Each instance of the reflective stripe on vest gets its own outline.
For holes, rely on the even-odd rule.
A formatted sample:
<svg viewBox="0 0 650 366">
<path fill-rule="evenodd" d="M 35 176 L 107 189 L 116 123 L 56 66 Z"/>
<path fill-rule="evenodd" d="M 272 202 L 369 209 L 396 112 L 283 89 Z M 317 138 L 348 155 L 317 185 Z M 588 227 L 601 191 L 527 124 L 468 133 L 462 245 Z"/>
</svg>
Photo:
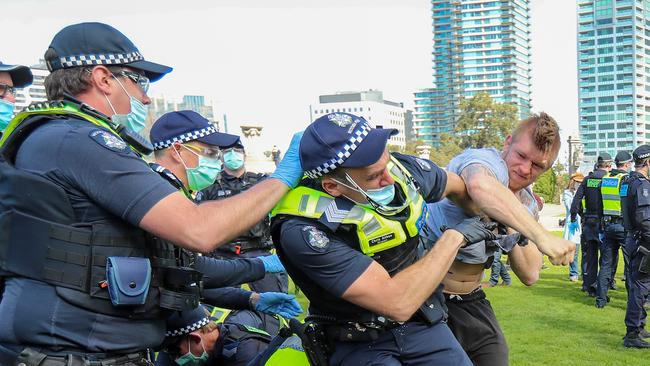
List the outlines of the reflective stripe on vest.
<svg viewBox="0 0 650 366">
<path fill-rule="evenodd" d="M 19 113 L 11 120 L 2 137 L 0 140 L 0 146 L 3 146 L 5 142 L 11 134 L 13 130 L 17 128 L 24 120 L 30 117 L 42 115 L 48 116 L 68 116 L 87 121 L 97 126 L 104 128 L 122 140 L 122 138 L 114 129 L 109 122 L 100 119 L 83 112 L 73 105 L 65 102 L 49 103 L 39 103 L 38 106 L 45 106 L 45 108 L 41 108 L 29 106 L 24 110 Z M 140 153 L 136 149 L 125 141 L 125 143 L 140 157 Z"/>
<path fill-rule="evenodd" d="M 601 187 L 600 187 L 603 203 L 603 214 L 610 216 L 621 216 L 620 188 L 621 180 L 627 174 L 621 173 L 614 175 L 608 174 L 602 178 Z"/>
<path fill-rule="evenodd" d="M 346 215 L 340 222 L 344 224 L 351 224 L 356 226 L 361 251 L 370 257 L 379 252 L 396 247 L 404 243 L 409 239 L 419 234 L 419 230 L 425 221 L 427 212 L 423 198 L 414 186 L 407 181 L 411 179 L 409 172 L 392 156 L 387 166 L 388 172 L 406 195 L 406 199 L 410 201 L 409 207 L 410 213 L 409 217 L 403 222 L 391 219 L 363 206 L 355 205 Z M 331 195 L 308 187 L 299 186 L 288 193 L 276 206 L 271 213 L 272 217 L 282 214 L 309 218 L 318 220 L 334 199 Z"/>
</svg>

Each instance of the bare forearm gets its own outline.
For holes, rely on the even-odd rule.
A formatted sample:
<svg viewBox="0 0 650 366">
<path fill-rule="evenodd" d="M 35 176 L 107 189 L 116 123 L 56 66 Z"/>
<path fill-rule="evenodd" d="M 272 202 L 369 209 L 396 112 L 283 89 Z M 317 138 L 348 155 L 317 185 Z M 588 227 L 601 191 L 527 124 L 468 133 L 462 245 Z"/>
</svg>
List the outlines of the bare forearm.
<svg viewBox="0 0 650 366">
<path fill-rule="evenodd" d="M 549 234 L 534 218 L 509 189 L 501 184 L 494 178 L 490 176 L 483 176 L 483 179 L 472 179 L 472 182 L 467 184 L 469 193 L 472 199 L 477 205 L 481 211 L 493 219 L 519 232 L 531 240 L 537 242 L 543 242 Z"/>
<path fill-rule="evenodd" d="M 288 190 L 287 186 L 278 180 L 274 179 L 267 179 L 244 192 L 227 199 L 216 201 L 208 201 L 198 205 L 186 198 L 183 194 L 178 192 L 171 194 L 156 204 L 142 219 L 139 226 L 149 232 L 182 247 L 194 251 L 206 253 L 211 251 L 235 237 L 261 220 L 274 206 Z"/>
<path fill-rule="evenodd" d="M 201 221 L 196 227 L 196 238 L 204 243 L 207 247 L 205 251 L 210 251 L 234 238 L 265 217 L 289 189 L 286 185 L 275 179 L 266 179 L 248 190 L 225 200 L 211 201 L 204 202 L 198 206 Z"/>
<path fill-rule="evenodd" d="M 460 247 L 464 242 L 462 235 L 455 231 L 449 229 L 441 237 L 433 248 L 419 261 L 391 278 L 386 287 L 386 291 L 382 296 L 393 301 L 385 301 L 380 312 L 400 321 L 408 320 L 423 303 L 428 299 L 438 286 L 448 271 Z"/>
<path fill-rule="evenodd" d="M 516 245 L 509 254 L 511 268 L 517 276 L 525 285 L 529 286 L 535 283 L 539 278 L 539 274 L 542 263 L 542 255 L 535 245 L 528 243 L 530 244 L 523 247 Z"/>
</svg>

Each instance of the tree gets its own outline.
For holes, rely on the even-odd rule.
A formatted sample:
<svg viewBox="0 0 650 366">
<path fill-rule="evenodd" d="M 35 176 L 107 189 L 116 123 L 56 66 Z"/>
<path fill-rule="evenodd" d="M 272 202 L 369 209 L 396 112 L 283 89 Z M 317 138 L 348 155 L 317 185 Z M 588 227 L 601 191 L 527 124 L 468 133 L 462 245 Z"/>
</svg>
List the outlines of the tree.
<svg viewBox="0 0 650 366">
<path fill-rule="evenodd" d="M 481 92 L 468 99 L 461 100 L 460 109 L 460 114 L 456 124 L 454 132 L 458 136 L 460 148 L 466 148 L 501 147 L 505 138 L 512 132 L 518 120 L 518 114 L 516 105 L 494 102 L 487 92 Z"/>
<path fill-rule="evenodd" d="M 539 176 L 533 187 L 533 191 L 545 199 L 543 200 L 548 203 L 559 203 L 560 199 L 560 194 L 568 182 L 568 174 L 564 173 L 564 166 L 558 163 L 547 171 Z"/>
<path fill-rule="evenodd" d="M 430 160 L 442 167 L 446 166 L 452 158 L 461 153 L 463 150 L 458 143 L 458 139 L 451 135 L 447 134 L 440 134 L 440 146 L 432 148 L 430 155 Z"/>
</svg>

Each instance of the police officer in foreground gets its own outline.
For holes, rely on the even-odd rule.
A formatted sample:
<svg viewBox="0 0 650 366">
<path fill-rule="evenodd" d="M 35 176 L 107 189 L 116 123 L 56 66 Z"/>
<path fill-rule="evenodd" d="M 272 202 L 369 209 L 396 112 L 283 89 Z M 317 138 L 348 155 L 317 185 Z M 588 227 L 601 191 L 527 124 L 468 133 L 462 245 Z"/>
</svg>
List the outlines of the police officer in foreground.
<svg viewBox="0 0 650 366">
<path fill-rule="evenodd" d="M 221 171 L 223 154 L 219 146 L 230 145 L 240 140 L 238 136 L 217 132 L 215 127 L 205 118 L 191 109 L 166 113 L 155 121 L 150 131 L 150 140 L 153 145 L 156 163 L 151 163 L 152 168 L 179 190 L 185 193 L 188 198 L 192 199 L 194 193 L 213 183 Z M 284 268 L 275 254 L 258 257 L 238 258 L 234 260 L 224 260 L 203 256 L 199 256 L 186 250 L 182 252 L 187 259 L 185 264 L 194 268 L 203 273 L 204 303 L 224 308 L 240 309 L 250 305 L 252 309 L 260 311 L 259 317 L 272 317 L 276 310 L 287 306 L 297 310 L 290 315 L 297 316 L 301 310 L 294 296 L 277 291 L 254 289 L 254 292 L 236 288 L 218 288 L 228 286 L 239 286 L 244 283 L 263 279 L 266 274 L 285 274 Z M 276 334 L 279 323 L 273 330 Z"/>
<path fill-rule="evenodd" d="M 150 100 L 146 94 L 150 81 L 156 81 L 171 71 L 170 67 L 146 61 L 132 42 L 116 29 L 102 23 L 83 23 L 64 27 L 53 39 L 44 57 L 51 74 L 44 80 L 49 102 L 32 106 L 12 119 L 1 142 L 0 204 L 2 211 L 0 236 L 0 269 L 6 285 L 0 305 L 0 365 L 150 365 L 148 348 L 159 346 L 164 339 L 165 320 L 171 313 L 197 307 L 200 293 L 197 285 L 200 279 L 195 270 L 177 266 L 173 248 L 150 240 L 151 234 L 193 251 L 209 252 L 260 220 L 302 175 L 297 154 L 299 135 L 271 178 L 238 196 L 218 203 L 195 204 L 151 169 L 141 156 L 152 151 L 152 145 L 140 135 Z"/>
<path fill-rule="evenodd" d="M 626 235 L 622 216 L 621 207 L 620 191 L 622 184 L 626 181 L 632 165 L 632 157 L 627 151 L 621 151 L 616 154 L 615 160 L 616 168 L 613 169 L 602 178 L 601 187 L 601 191 L 603 206 L 603 238 L 601 242 L 598 276 L 597 279 L 597 295 L 595 304 L 597 308 L 604 308 L 610 297 L 607 295 L 609 288 L 616 289 L 614 276 L 618 262 L 618 256 L 619 248 L 624 248 Z M 624 253 L 624 261 L 627 268 L 627 259 Z"/>
<path fill-rule="evenodd" d="M 21 65 L 12 65 L 4 64 L 0 60 L 0 136 L 7 126 L 13 115 L 17 92 L 17 88 L 23 88 L 30 85 L 33 81 L 33 75 L 29 67 Z"/>
<path fill-rule="evenodd" d="M 330 113 L 319 118 L 306 128 L 300 147 L 301 160 L 308 176 L 272 210 L 272 234 L 278 253 L 291 277 L 310 300 L 310 318 L 322 327 L 326 340 L 330 365 L 396 364 L 427 365 L 472 365 L 445 323 L 446 314 L 441 294 L 436 289 L 459 248 L 482 240 L 496 237 L 480 220 L 471 218 L 444 232 L 435 248 L 423 258 L 418 259 L 419 230 L 427 214 L 424 203 L 450 196 L 469 204 L 463 182 L 456 174 L 446 172 L 429 161 L 396 153 L 389 154 L 386 148 L 388 138 L 398 131 L 391 129 L 373 129 L 363 118 L 345 113 Z"/>
<path fill-rule="evenodd" d="M 581 241 L 582 255 L 581 266 L 583 278 L 582 290 L 586 292 L 591 297 L 596 297 L 596 293 L 598 270 L 598 255 L 599 249 L 602 245 L 600 238 L 600 234 L 602 234 L 602 226 L 603 210 L 601 188 L 601 179 L 612 169 L 612 157 L 607 153 L 602 153 L 598 156 L 594 171 L 589 173 L 578 188 L 572 202 L 570 213 L 571 217 L 571 222 L 575 222 L 578 214 L 580 214 L 582 219 L 582 236 Z"/>
<path fill-rule="evenodd" d="M 650 145 L 642 145 L 634 150 L 633 155 L 635 166 L 635 171 L 631 172 L 627 181 L 621 189 L 621 194 L 623 206 L 622 210 L 625 223 L 629 233 L 625 248 L 629 256 L 629 272 L 627 277 L 628 297 L 625 319 L 626 333 L 624 340 L 624 347 L 641 348 L 650 348 L 650 344 L 643 339 L 650 337 L 650 333 L 645 329 L 646 321 L 646 311 L 643 304 L 650 293 L 650 182 L 648 178 L 650 166 Z"/>
</svg>

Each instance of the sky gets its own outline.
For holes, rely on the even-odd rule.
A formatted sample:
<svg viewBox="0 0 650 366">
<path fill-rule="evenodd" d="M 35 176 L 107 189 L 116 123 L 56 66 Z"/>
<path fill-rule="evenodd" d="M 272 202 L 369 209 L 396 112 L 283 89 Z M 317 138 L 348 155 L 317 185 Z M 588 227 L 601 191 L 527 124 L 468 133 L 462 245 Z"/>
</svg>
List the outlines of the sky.
<svg viewBox="0 0 650 366">
<path fill-rule="evenodd" d="M 152 86 L 149 95 L 179 98 L 183 95 L 204 95 L 214 103 L 216 116 L 227 115 L 229 133 L 240 133 L 239 125 L 259 125 L 264 127 L 262 144 L 287 146 L 293 132 L 304 128 L 309 122 L 309 105 L 317 103 L 319 95 L 341 91 L 382 90 L 386 99 L 413 107 L 413 91 L 432 86 L 432 44 L 430 0 L 188 0 L 184 1 L 152 0 L 106 2 L 70 0 L 0 0 L 6 34 L 15 35 L 14 41 L 0 43 L 0 60 L 6 63 L 34 64 L 42 57 L 55 33 L 66 25 L 87 21 L 100 21 L 116 27 L 133 41 L 147 60 L 172 66 L 174 71 Z M 531 5 L 533 72 L 533 111 L 548 111 L 561 125 L 563 140 L 577 131 L 576 29 L 575 1 L 567 0 L 532 0 Z"/>
</svg>

